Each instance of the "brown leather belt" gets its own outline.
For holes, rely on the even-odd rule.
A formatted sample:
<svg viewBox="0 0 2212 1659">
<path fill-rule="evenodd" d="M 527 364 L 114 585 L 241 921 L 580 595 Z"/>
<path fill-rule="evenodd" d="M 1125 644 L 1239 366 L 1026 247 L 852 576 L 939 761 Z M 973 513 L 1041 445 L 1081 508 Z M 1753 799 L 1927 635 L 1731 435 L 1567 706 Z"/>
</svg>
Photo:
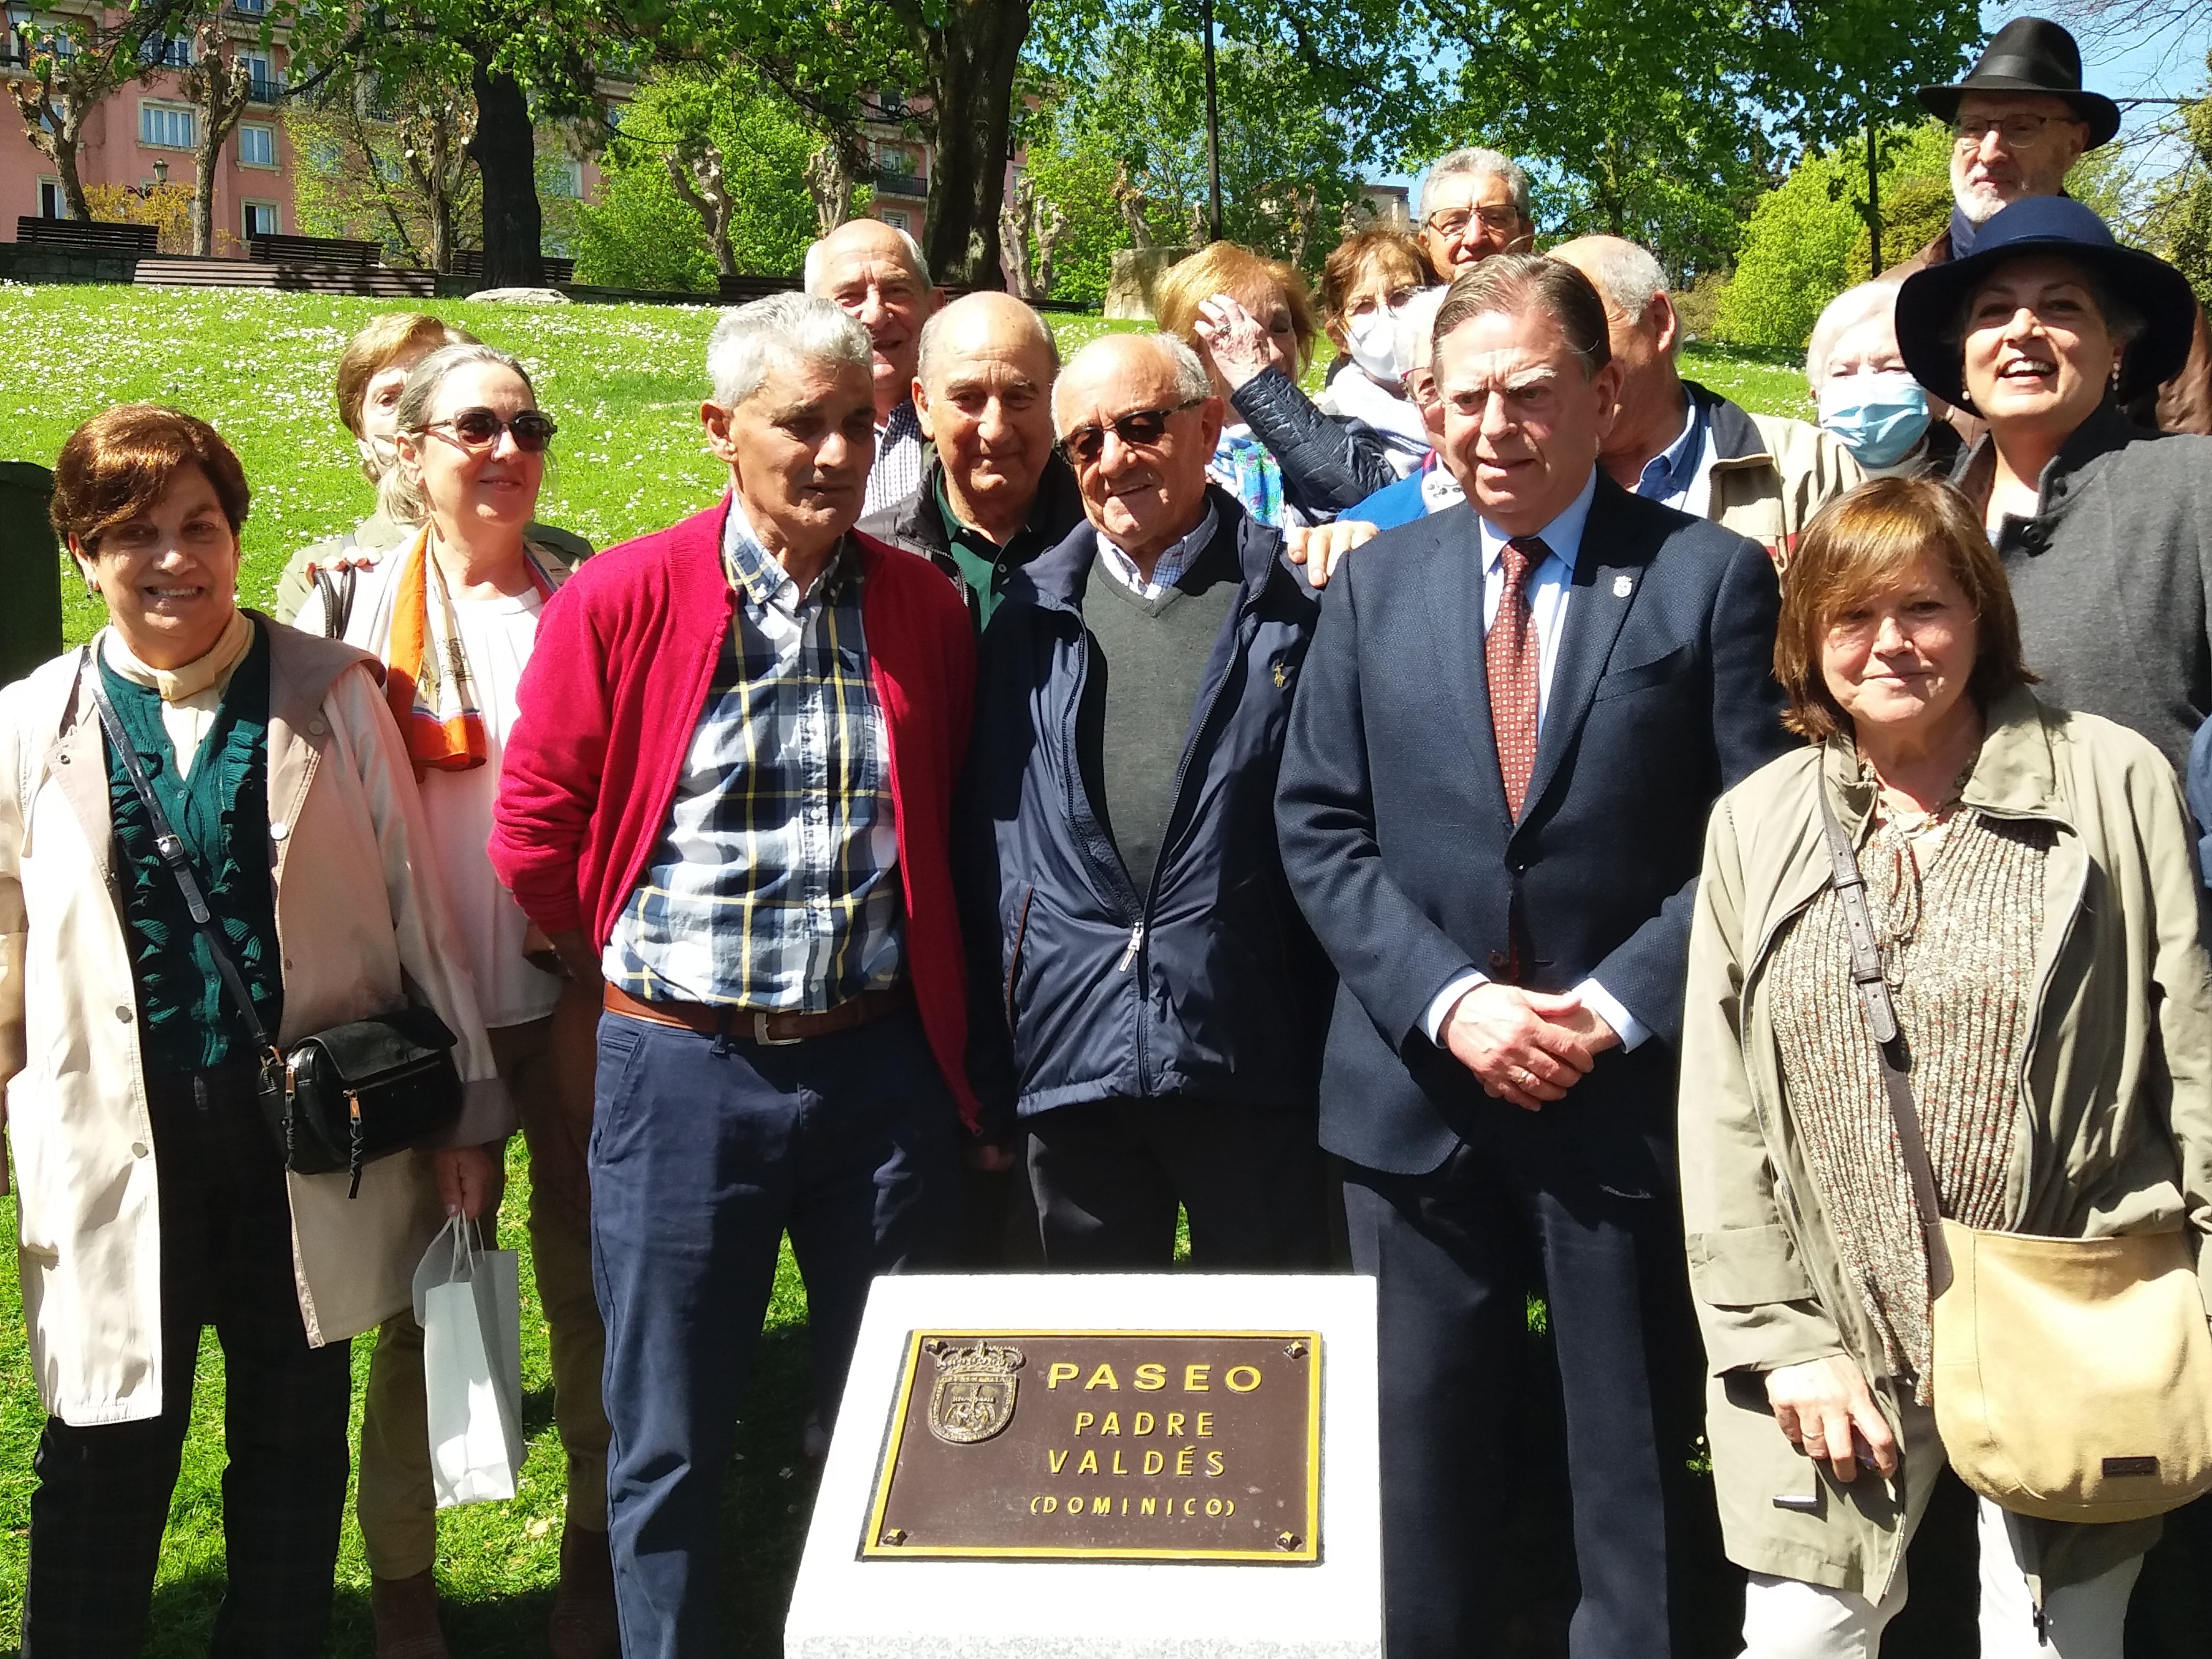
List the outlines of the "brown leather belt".
<svg viewBox="0 0 2212 1659">
<path fill-rule="evenodd" d="M 773 1012 L 678 1000 L 648 1001 L 635 998 L 611 983 L 605 985 L 603 1003 L 608 1012 L 664 1025 L 687 1030 L 702 1036 L 744 1037 L 766 1045 L 783 1046 L 851 1030 L 914 1006 L 911 981 L 903 981 L 886 989 L 866 991 L 822 1012 Z"/>
</svg>

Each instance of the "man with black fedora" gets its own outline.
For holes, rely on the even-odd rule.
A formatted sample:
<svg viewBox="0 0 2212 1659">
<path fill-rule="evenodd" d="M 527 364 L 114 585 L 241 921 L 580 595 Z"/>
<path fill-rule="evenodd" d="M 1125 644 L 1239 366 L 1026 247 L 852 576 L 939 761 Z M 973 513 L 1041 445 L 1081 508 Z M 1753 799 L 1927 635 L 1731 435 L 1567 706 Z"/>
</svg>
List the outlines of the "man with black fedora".
<svg viewBox="0 0 2212 1659">
<path fill-rule="evenodd" d="M 2003 25 L 1963 80 L 1954 84 L 1917 88 L 1917 99 L 1929 112 L 1954 129 L 1950 174 L 1955 204 L 1949 227 L 1898 269 L 1900 276 L 1972 254 L 1984 225 L 2001 210 L 2021 199 L 2063 195 L 2067 173 L 2083 154 L 2110 141 L 2118 132 L 2121 113 L 2111 98 L 2083 89 L 2081 53 L 2074 37 L 2057 22 L 2023 16 Z M 2138 423 L 2171 432 L 2212 433 L 2212 340 L 2199 309 L 2185 364 L 2172 379 L 2130 402 L 2127 411 Z M 1980 435 L 1980 424 L 1966 411 L 1951 406 L 1943 412 L 1970 445 Z"/>
</svg>

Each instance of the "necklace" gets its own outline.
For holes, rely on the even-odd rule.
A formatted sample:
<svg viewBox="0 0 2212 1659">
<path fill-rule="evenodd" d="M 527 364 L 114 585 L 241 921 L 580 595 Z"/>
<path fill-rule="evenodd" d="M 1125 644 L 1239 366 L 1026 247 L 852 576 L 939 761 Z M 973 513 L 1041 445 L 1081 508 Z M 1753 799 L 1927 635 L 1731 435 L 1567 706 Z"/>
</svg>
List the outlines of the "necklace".
<svg viewBox="0 0 2212 1659">
<path fill-rule="evenodd" d="M 1971 758 L 1954 780 L 1950 792 L 1935 805 L 1923 808 L 1906 794 L 1883 783 L 1862 753 L 1860 759 L 1863 774 L 1875 781 L 1881 817 L 1909 840 L 1916 840 L 1945 828 L 1963 802 L 1963 793 L 1974 769 Z"/>
</svg>

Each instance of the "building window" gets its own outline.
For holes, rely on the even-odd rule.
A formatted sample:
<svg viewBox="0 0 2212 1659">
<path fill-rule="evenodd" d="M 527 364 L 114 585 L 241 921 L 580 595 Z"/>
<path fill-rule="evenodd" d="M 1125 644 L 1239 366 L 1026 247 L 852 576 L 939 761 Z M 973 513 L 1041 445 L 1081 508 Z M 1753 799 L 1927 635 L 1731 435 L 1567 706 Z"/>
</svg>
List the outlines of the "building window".
<svg viewBox="0 0 2212 1659">
<path fill-rule="evenodd" d="M 248 53 L 243 57 L 249 74 L 249 101 L 258 104 L 272 104 L 281 94 L 282 86 L 270 59 L 265 55 Z"/>
<path fill-rule="evenodd" d="M 139 143 L 150 147 L 191 150 L 196 147 L 196 112 L 191 108 L 149 103 L 141 103 Z"/>
<path fill-rule="evenodd" d="M 261 167 L 276 167 L 275 128 L 266 125 L 242 125 L 239 129 L 240 162 L 244 166 Z"/>
<path fill-rule="evenodd" d="M 265 14 L 267 8 L 266 0 L 231 0 L 231 9 L 238 12 L 258 15 Z"/>
<path fill-rule="evenodd" d="M 912 228 L 909 215 L 903 210 L 888 210 L 882 213 L 882 220 L 889 227 L 902 232 L 911 234 Z"/>
<path fill-rule="evenodd" d="M 547 168 L 544 176 L 545 194 L 557 198 L 580 199 L 584 194 L 583 165 L 580 161 L 572 159 Z"/>
<path fill-rule="evenodd" d="M 247 201 L 243 205 L 243 229 L 245 236 L 249 239 L 258 236 L 273 236 L 280 234 L 278 205 L 275 203 Z"/>
<path fill-rule="evenodd" d="M 179 69 L 190 68 L 192 63 L 191 39 L 187 36 L 171 36 L 151 39 L 146 41 L 141 50 L 141 60 L 146 66 Z"/>
<path fill-rule="evenodd" d="M 60 180 L 57 178 L 41 178 L 37 184 L 40 216 L 50 219 L 64 219 L 70 216 L 66 198 Z"/>
</svg>

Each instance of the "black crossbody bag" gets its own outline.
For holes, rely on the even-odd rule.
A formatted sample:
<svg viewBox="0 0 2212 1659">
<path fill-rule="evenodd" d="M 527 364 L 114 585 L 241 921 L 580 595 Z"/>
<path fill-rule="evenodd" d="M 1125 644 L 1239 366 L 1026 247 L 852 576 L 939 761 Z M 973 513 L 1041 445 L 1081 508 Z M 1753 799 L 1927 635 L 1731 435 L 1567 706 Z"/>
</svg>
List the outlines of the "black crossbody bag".
<svg viewBox="0 0 2212 1659">
<path fill-rule="evenodd" d="M 289 1170 L 301 1174 L 351 1173 L 349 1198 L 357 1195 L 363 1166 L 452 1127 L 461 1113 L 464 1090 L 451 1053 L 458 1039 L 433 1009 L 412 1004 L 394 1013 L 334 1026 L 301 1039 L 288 1054 L 280 1050 L 261 1020 L 242 976 L 223 942 L 175 830 L 152 788 L 135 747 L 123 729 L 87 647 L 88 683 L 108 740 L 118 754 L 155 835 L 157 846 L 216 965 L 228 995 L 244 1019 L 260 1060 L 259 1101 Z"/>
</svg>

